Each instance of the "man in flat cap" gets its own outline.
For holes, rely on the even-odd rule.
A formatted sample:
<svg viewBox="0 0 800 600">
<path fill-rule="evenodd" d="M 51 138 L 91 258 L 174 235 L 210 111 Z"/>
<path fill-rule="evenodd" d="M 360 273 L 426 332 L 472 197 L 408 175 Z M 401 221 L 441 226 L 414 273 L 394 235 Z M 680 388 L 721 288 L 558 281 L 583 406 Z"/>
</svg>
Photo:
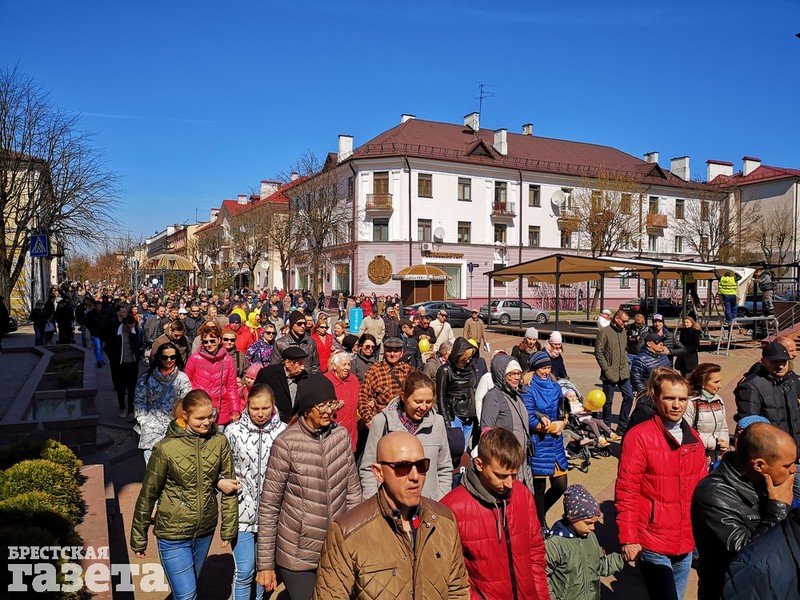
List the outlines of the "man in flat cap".
<svg viewBox="0 0 800 600">
<path fill-rule="evenodd" d="M 269 385 L 275 397 L 275 405 L 283 422 L 288 422 L 294 411 L 298 383 L 308 376 L 304 368 L 308 355 L 303 348 L 297 345 L 291 345 L 285 348 L 280 364 L 274 364 L 260 370 L 255 380 L 255 384 L 263 383 Z"/>
<path fill-rule="evenodd" d="M 305 369 L 310 373 L 320 372 L 319 357 L 316 345 L 307 330 L 305 319 L 303 314 L 298 311 L 294 311 L 290 314 L 289 321 L 289 330 L 287 335 L 280 337 L 274 344 L 271 361 L 273 365 L 281 364 L 283 360 L 283 356 L 288 347 L 298 347 L 303 350 L 306 355 Z"/>
</svg>

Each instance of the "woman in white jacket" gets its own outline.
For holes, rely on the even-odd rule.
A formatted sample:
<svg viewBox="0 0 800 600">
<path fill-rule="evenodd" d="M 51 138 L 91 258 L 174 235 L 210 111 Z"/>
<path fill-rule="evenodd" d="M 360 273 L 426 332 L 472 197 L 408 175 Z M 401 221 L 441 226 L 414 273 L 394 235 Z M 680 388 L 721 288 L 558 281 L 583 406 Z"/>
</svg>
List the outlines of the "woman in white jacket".
<svg viewBox="0 0 800 600">
<path fill-rule="evenodd" d="M 692 372 L 688 378 L 691 390 L 690 397 L 684 417 L 685 421 L 697 431 L 704 444 L 707 462 L 712 463 L 723 453 L 729 450 L 729 442 L 730 436 L 727 424 L 725 406 L 723 401 L 718 393 L 721 388 L 721 367 L 714 363 L 701 363 Z"/>
<path fill-rule="evenodd" d="M 255 554 L 258 519 L 258 506 L 271 448 L 275 439 L 286 427 L 274 406 L 274 397 L 271 388 L 265 384 L 256 384 L 250 390 L 246 409 L 240 420 L 228 426 L 224 432 L 231 447 L 238 484 L 229 480 L 222 480 L 218 486 L 222 491 L 238 490 L 239 514 L 237 539 L 232 543 L 234 562 L 234 576 L 232 598 L 236 600 L 249 600 L 254 588 L 256 600 L 263 598 L 264 588 L 255 584 Z"/>
</svg>

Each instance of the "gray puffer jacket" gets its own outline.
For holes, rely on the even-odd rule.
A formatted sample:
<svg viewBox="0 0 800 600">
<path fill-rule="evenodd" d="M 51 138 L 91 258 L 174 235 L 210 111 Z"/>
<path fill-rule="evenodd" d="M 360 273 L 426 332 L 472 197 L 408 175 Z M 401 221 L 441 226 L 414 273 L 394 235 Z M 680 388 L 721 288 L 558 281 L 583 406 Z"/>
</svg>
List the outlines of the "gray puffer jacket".
<svg viewBox="0 0 800 600">
<path fill-rule="evenodd" d="M 257 570 L 275 570 L 276 565 L 291 570 L 312 570 L 317 568 L 327 530 L 332 521 L 361 502 L 362 494 L 351 446 L 351 440 L 346 429 L 335 423 L 320 430 L 312 430 L 305 419 L 301 417 L 274 440 L 268 464 L 269 477 L 264 482 L 259 505 L 257 556 Z"/>
<path fill-rule="evenodd" d="M 502 427 L 513 432 L 522 447 L 526 448 L 529 441 L 529 417 L 528 412 L 520 397 L 520 389 L 511 389 L 505 378 L 505 372 L 510 362 L 515 359 L 507 355 L 499 355 L 492 360 L 491 371 L 494 387 L 487 392 L 483 400 L 480 425 L 482 430 L 487 428 Z"/>
<path fill-rule="evenodd" d="M 443 417 L 431 409 L 424 417 L 415 435 L 423 446 L 425 457 L 430 459 L 430 469 L 423 484 L 422 495 L 438 501 L 452 490 L 453 469 L 447 437 L 447 433 Z M 395 431 L 407 431 L 398 414 L 398 400 L 394 400 L 381 411 L 373 417 L 359 470 L 364 498 L 369 498 L 377 493 L 378 483 L 370 467 L 376 460 L 378 442 L 387 433 Z"/>
<path fill-rule="evenodd" d="M 232 451 L 236 475 L 240 485 L 238 497 L 239 509 L 239 531 L 257 532 L 258 522 L 258 504 L 265 478 L 270 451 L 276 437 L 287 428 L 281 420 L 279 412 L 275 409 L 271 420 L 262 426 L 256 425 L 251 419 L 247 410 L 243 410 L 240 420 L 227 426 L 224 432 Z"/>
<path fill-rule="evenodd" d="M 316 373 L 320 371 L 319 355 L 316 344 L 307 332 L 299 341 L 294 338 L 291 332 L 277 339 L 273 346 L 271 364 L 281 364 L 283 357 L 283 352 L 290 346 L 297 346 L 306 352 L 307 356 L 305 360 L 305 370 L 309 373 Z"/>
<path fill-rule="evenodd" d="M 176 403 L 184 397 L 192 388 L 188 376 L 176 368 L 167 375 L 162 375 L 158 368 L 148 377 L 147 373 L 142 374 L 138 380 L 134 398 L 134 410 L 137 423 L 133 429 L 139 434 L 138 449 L 151 450 L 157 442 L 165 437 L 173 417 L 173 409 Z"/>
</svg>

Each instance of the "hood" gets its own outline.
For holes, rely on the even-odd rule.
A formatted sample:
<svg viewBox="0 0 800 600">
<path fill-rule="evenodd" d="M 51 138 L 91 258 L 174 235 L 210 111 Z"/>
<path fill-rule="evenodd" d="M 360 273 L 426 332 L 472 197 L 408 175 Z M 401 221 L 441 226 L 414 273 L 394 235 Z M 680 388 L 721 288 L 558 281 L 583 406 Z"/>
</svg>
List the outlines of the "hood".
<svg viewBox="0 0 800 600">
<path fill-rule="evenodd" d="M 466 339 L 462 337 L 457 337 L 454 342 L 452 351 L 448 359 L 451 367 L 455 370 L 465 371 L 471 369 L 477 357 L 475 353 L 473 353 L 472 357 L 468 364 L 462 368 L 458 368 L 456 364 L 457 360 L 457 357 L 467 350 L 475 350 L 475 347 Z"/>
<path fill-rule="evenodd" d="M 272 418 L 260 427 L 253 422 L 250 417 L 246 406 L 242 411 L 240 420 L 242 424 L 242 426 L 246 428 L 248 432 L 257 433 L 268 433 L 274 430 L 281 425 L 282 422 L 277 408 L 273 407 L 273 413 Z"/>
<path fill-rule="evenodd" d="M 494 386 L 505 392 L 517 393 L 519 391 L 511 388 L 505 379 L 505 372 L 510 362 L 515 359 L 509 355 L 497 355 L 491 362 L 491 373 Z"/>
<path fill-rule="evenodd" d="M 223 361 L 228 354 L 225 350 L 220 347 L 215 355 L 208 353 L 205 349 L 201 347 L 197 353 L 203 359 L 213 363 Z"/>
<path fill-rule="evenodd" d="M 556 522 L 553 527 L 549 531 L 549 536 L 557 536 L 567 538 L 576 538 L 580 537 L 564 519 L 563 519 Z"/>
<path fill-rule="evenodd" d="M 497 498 L 484 488 L 479 478 L 479 475 L 473 461 L 469 466 L 464 473 L 462 483 L 469 493 L 484 506 L 491 509 L 496 521 L 496 531 L 499 542 L 502 538 L 503 524 L 506 517 L 506 505 L 510 497 L 510 493 L 506 498 Z"/>
</svg>

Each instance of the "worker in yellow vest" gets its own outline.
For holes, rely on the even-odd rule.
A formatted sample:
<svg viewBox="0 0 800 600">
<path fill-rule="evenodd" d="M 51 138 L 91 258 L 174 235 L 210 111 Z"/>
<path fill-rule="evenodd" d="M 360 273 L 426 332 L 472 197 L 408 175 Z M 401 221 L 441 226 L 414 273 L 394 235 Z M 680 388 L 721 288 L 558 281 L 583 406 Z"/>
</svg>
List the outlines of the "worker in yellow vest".
<svg viewBox="0 0 800 600">
<path fill-rule="evenodd" d="M 726 328 L 736 316 L 738 287 L 738 282 L 742 276 L 729 269 L 724 270 L 721 275 L 715 268 L 715 275 L 718 280 L 718 294 L 722 297 L 724 305 L 725 321 Z"/>
</svg>

